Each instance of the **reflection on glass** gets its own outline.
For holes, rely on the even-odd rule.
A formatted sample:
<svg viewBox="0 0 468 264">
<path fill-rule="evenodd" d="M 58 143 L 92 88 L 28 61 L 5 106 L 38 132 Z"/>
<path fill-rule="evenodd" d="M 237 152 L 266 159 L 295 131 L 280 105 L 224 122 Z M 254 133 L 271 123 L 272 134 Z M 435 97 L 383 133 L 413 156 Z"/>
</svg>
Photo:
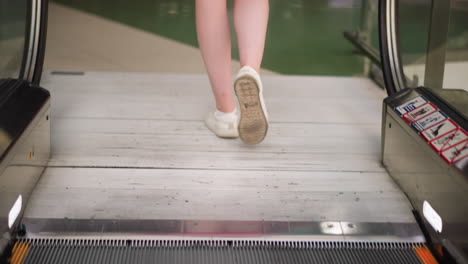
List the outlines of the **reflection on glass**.
<svg viewBox="0 0 468 264">
<path fill-rule="evenodd" d="M 431 8 L 434 0 L 422 0 L 418 1 L 406 0 L 399 1 L 399 14 L 398 12 L 400 50 L 403 63 L 404 72 L 408 80 L 406 86 L 411 87 L 422 86 L 426 84 L 437 83 L 437 74 L 432 76 L 424 76 L 427 66 L 431 73 L 440 63 L 444 63 L 443 80 L 439 79 L 443 89 L 437 89 L 441 87 L 429 87 L 454 109 L 467 118 L 468 118 L 468 21 L 468 4 L 461 1 L 451 1 L 450 10 L 437 9 L 437 14 L 438 20 L 434 20 Z M 445 49 L 445 60 L 439 61 L 433 57 L 431 59 L 431 65 L 426 65 L 427 54 L 433 56 L 435 51 L 439 51 Z M 430 52 L 428 45 L 430 36 L 433 40 L 438 40 L 436 45 L 432 46 Z M 438 23 L 449 17 L 448 32 L 445 32 L 448 26 Z M 431 24 L 435 25 L 431 29 Z"/>
<path fill-rule="evenodd" d="M 361 1 L 339 0 L 270 0 L 270 13 L 265 52 L 262 64 L 263 68 L 276 72 L 285 74 L 304 75 L 354 76 L 362 74 L 362 58 L 353 54 L 353 47 L 343 39 L 342 31 L 354 28 L 353 24 L 357 15 L 360 11 Z M 135 2 L 124 0 L 54 0 L 54 4 L 60 4 L 93 14 L 149 32 L 196 47 L 198 46 L 195 25 L 195 0 L 142 0 Z M 232 55 L 233 59 L 239 59 L 234 31 L 232 37 Z M 234 0 L 227 0 L 230 20 L 232 24 Z"/>
<path fill-rule="evenodd" d="M 18 78 L 21 65 L 24 48 L 24 40 L 26 28 L 27 0 L 0 0 L 0 78 Z"/>
<path fill-rule="evenodd" d="M 464 5 L 462 1 L 454 1 L 451 7 L 450 14 L 450 19 L 447 44 L 446 59 L 443 83 L 443 88 L 456 88 L 468 91 L 468 15 L 468 4 L 465 3 Z"/>
<path fill-rule="evenodd" d="M 398 16 L 399 22 L 400 50 L 405 74 L 409 80 L 406 86 L 415 87 L 424 85 L 426 56 L 428 49 L 428 44 L 431 20 L 431 7 L 433 0 L 423 0 L 419 1 L 405 0 L 399 1 L 399 12 Z M 468 5 L 458 1 L 454 1 L 450 10 L 450 23 L 446 41 L 441 45 L 446 45 L 446 55 L 444 76 L 443 83 L 444 88 L 468 89 L 468 49 L 468 10 Z"/>
<path fill-rule="evenodd" d="M 427 47 L 427 43 L 429 36 L 429 28 L 431 16 L 431 0 L 423 0 L 419 1 L 409 0 L 399 0 L 398 14 L 400 51 L 404 72 L 407 78 L 407 87 L 413 87 L 422 86 L 424 83 L 424 77 Z"/>
</svg>

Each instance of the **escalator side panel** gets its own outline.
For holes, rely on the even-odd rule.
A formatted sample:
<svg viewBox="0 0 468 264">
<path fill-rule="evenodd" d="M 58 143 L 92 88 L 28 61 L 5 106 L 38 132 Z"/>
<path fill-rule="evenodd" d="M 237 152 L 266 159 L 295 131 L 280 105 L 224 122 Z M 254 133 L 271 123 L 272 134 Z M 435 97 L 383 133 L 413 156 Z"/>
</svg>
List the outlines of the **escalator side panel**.
<svg viewBox="0 0 468 264">
<path fill-rule="evenodd" d="M 31 192 L 48 162 L 50 150 L 50 131 L 49 112 L 50 106 L 49 93 L 43 89 L 21 82 L 0 107 L 0 223 L 0 257 L 13 238 Z"/>
<path fill-rule="evenodd" d="M 444 247 L 444 240 L 452 242 L 457 252 L 467 260 L 466 251 L 468 244 L 468 205 L 465 201 L 468 190 L 468 179 L 464 172 L 455 161 L 452 165 L 443 158 L 442 151 L 437 151 L 431 141 L 426 141 L 424 131 L 420 132 L 399 115 L 397 107 L 422 95 L 432 103 L 452 121 L 457 122 L 458 130 L 466 129 L 466 125 L 463 120 L 453 114 L 457 114 L 447 108 L 424 88 L 402 90 L 394 96 L 387 98 L 384 102 L 383 133 L 383 163 L 387 170 L 408 197 L 414 208 L 421 219 L 421 223 L 429 235 L 428 240 L 433 242 L 432 249 Z M 440 126 L 445 120 L 433 126 Z M 435 219 L 440 216 L 440 223 Z M 445 257 L 440 255 L 441 259 Z"/>
</svg>

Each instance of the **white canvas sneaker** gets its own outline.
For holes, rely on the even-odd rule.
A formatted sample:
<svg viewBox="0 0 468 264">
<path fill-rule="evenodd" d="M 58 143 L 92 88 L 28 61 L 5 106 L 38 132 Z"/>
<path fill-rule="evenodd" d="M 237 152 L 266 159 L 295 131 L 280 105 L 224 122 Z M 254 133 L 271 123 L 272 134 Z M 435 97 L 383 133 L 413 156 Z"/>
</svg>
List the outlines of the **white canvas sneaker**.
<svg viewBox="0 0 468 264">
<path fill-rule="evenodd" d="M 248 66 L 244 66 L 240 70 L 234 83 L 234 89 L 239 102 L 240 110 L 240 119 L 238 129 L 240 138 L 247 144 L 258 144 L 265 138 L 268 128 L 268 116 L 263 97 L 263 88 L 259 74 L 252 68 Z"/>
<path fill-rule="evenodd" d="M 236 138 L 239 136 L 237 127 L 238 125 L 238 118 L 237 111 L 230 113 L 223 113 L 217 110 L 209 113 L 205 119 L 205 124 L 213 133 L 219 137 L 226 138 Z"/>
</svg>

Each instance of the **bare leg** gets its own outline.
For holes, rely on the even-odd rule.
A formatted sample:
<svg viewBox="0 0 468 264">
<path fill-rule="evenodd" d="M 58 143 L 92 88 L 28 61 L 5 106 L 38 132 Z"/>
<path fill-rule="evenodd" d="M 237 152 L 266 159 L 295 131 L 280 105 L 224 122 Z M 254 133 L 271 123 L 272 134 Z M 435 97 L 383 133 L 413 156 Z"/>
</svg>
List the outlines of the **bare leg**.
<svg viewBox="0 0 468 264">
<path fill-rule="evenodd" d="M 268 0 L 234 0 L 234 22 L 238 40 L 239 51 L 241 66 L 249 66 L 259 72 L 263 55 L 268 21 L 269 9 L 269 4 Z"/>
<path fill-rule="evenodd" d="M 268 120 L 266 108 L 262 94 L 263 86 L 259 75 L 264 49 L 269 11 L 269 4 L 268 0 L 234 0 L 234 22 L 238 40 L 241 69 L 237 75 L 234 87 L 239 103 L 241 113 L 238 128 L 239 136 L 246 144 L 257 144 L 263 141 L 267 133 L 268 127 Z"/>
<path fill-rule="evenodd" d="M 196 21 L 198 40 L 200 47 L 202 56 L 207 70 L 216 102 L 216 108 L 222 112 L 231 112 L 235 109 L 235 105 L 231 85 L 231 45 L 229 25 L 227 11 L 226 0 L 196 0 Z"/>
</svg>

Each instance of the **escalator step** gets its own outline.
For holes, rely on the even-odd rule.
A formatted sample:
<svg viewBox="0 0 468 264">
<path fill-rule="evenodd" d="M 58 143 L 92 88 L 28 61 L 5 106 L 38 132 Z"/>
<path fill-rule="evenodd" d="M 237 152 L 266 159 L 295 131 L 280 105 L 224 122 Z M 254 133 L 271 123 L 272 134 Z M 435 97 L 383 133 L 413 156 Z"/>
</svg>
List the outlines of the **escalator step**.
<svg viewBox="0 0 468 264">
<path fill-rule="evenodd" d="M 420 243 L 386 242 L 304 241 L 239 241 L 151 240 L 125 240 L 69 239 L 27 239 L 17 241 L 13 248 L 10 263 L 14 264 L 27 263 L 127 263 L 184 263 L 197 264 L 223 263 L 230 264 L 269 263 L 337 263 L 341 264 L 352 263 L 423 263 L 430 264 L 437 263 L 425 245 Z"/>
</svg>

